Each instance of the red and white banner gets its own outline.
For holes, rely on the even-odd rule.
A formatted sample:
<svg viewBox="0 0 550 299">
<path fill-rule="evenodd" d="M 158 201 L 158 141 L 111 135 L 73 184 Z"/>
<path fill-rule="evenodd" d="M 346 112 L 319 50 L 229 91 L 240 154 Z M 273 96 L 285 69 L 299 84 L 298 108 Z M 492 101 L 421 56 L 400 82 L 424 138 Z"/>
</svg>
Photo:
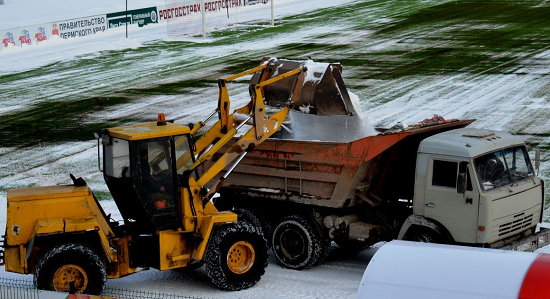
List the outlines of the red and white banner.
<svg viewBox="0 0 550 299">
<path fill-rule="evenodd" d="M 107 30 L 106 17 L 104 14 L 82 18 L 62 21 L 51 23 L 42 24 L 4 30 L 0 30 L 0 50 L 12 47 L 22 47 L 36 45 L 53 38 L 70 39 L 88 36 Z"/>
<path fill-rule="evenodd" d="M 550 298 L 550 255 L 530 252 L 521 252 L 469 247 L 399 241 L 392 241 L 379 249 L 369 263 L 362 278 L 356 298 L 401 298 L 414 299 L 441 298 L 450 299 L 467 298 L 472 299 L 511 298 Z"/>
</svg>

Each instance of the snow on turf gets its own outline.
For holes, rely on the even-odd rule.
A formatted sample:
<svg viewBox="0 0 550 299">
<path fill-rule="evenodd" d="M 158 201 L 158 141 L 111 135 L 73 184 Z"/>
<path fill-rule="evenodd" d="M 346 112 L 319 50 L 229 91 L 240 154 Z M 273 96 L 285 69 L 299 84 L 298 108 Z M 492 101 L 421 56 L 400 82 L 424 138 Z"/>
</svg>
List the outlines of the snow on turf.
<svg viewBox="0 0 550 299">
<path fill-rule="evenodd" d="M 236 297 L 251 298 L 287 298 L 291 297 L 312 298 L 330 297 L 335 298 L 350 298 L 354 296 L 365 267 L 374 250 L 359 253 L 351 261 L 347 258 L 329 260 L 322 266 L 306 271 L 292 271 L 281 268 L 271 255 L 266 273 L 256 287 L 236 293 L 221 291 L 211 284 L 204 269 L 189 272 L 148 270 L 124 278 L 108 281 L 108 287 L 114 287 L 183 294 L 198 297 L 232 298 Z M 94 192 L 108 192 L 97 166 L 97 142 L 91 141 L 41 145 L 24 149 L 0 148 L 1 161 L 0 178 L 0 231 L 4 231 L 5 225 L 6 189 L 20 187 L 71 184 L 68 173 L 72 173 L 77 177 L 83 177 Z M 124 39 L 125 29 L 119 28 L 89 37 L 70 40 L 56 39 L 34 47 L 16 48 L 0 51 L 0 74 L 17 72 L 35 68 L 59 61 L 70 61 L 76 57 L 94 56 L 101 55 L 101 51 L 140 47 L 150 39 L 166 39 L 166 27 L 162 25 L 150 25 L 143 28 L 130 27 L 130 39 Z M 4 5 L 0 7 L 0 29 L 4 29 L 124 10 L 124 2 L 107 0 L 89 1 L 76 1 L 62 0 L 48 1 L 26 0 L 6 0 Z M 178 120 L 197 121 L 214 109 L 217 96 L 215 88 L 197 89 L 197 94 L 183 98 L 173 96 L 157 97 L 147 102 L 122 105 L 87 116 L 89 123 L 106 118 L 131 117 L 133 112 L 155 105 L 174 112 L 170 116 Z M 250 51 L 301 40 L 301 33 L 276 36 L 269 41 L 251 41 L 245 45 L 223 46 L 201 49 L 201 53 L 189 53 L 198 64 L 212 57 L 228 56 L 237 51 Z M 351 2 L 346 0 L 296 1 L 286 0 L 276 5 L 276 17 L 304 12 L 313 9 Z M 5 115 L 35 103 L 38 99 L 7 96 L 2 98 L 0 113 Z M 237 86 L 232 91 L 233 107 L 239 107 L 247 103 L 248 86 Z M 122 219 L 112 200 L 101 201 L 102 208 L 116 220 Z M 163 1 L 130 1 L 131 9 L 164 4 Z M 73 92 L 69 90 L 49 90 L 43 85 L 42 93 L 47 94 L 49 101 L 58 94 Z M 32 277 L 5 272 L 3 266 L 0 270 L 0 276 L 32 280 Z M 315 34 L 335 29 L 328 26 L 308 29 L 307 34 Z M 30 85 L 44 83 L 22 78 L 17 84 Z M 78 90 L 87 89 L 75 82 L 72 88 Z M 19 88 L 15 85 L 2 87 L 7 91 Z M 57 80 L 62 76 L 74 76 L 74 74 L 56 74 Z M 196 38 L 195 42 L 211 42 Z M 170 57 L 158 57 L 154 59 L 170 59 Z M 26 12 L 22 18 L 21 10 Z"/>
<path fill-rule="evenodd" d="M 410 124 L 437 113 L 447 118 L 476 118 L 473 127 L 547 134 L 550 126 L 548 94 L 549 76 L 550 51 L 546 50 L 521 61 L 524 68 L 505 74 L 474 74 L 462 73 L 451 75 L 413 76 L 395 80 L 365 80 L 369 90 L 355 91 L 363 114 L 378 126 L 389 127 L 399 121 Z M 266 274 L 256 287 L 236 294 L 219 291 L 210 282 L 204 270 L 189 273 L 185 272 L 151 270 L 108 282 L 109 286 L 171 292 L 199 296 L 222 298 L 236 297 L 293 298 L 334 298 L 353 297 L 365 267 L 375 248 L 351 257 L 340 255 L 336 247 L 327 263 L 306 271 L 291 271 L 280 268 L 271 255 Z M 96 141 L 40 145 L 24 149 L 0 148 L 2 167 L 0 171 L 0 207 L 6 207 L 6 189 L 19 187 L 70 184 L 69 173 L 83 177 L 95 192 L 108 192 L 97 166 Z M 125 28 L 114 29 L 91 37 L 69 40 L 53 40 L 34 47 L 16 48 L 0 51 L 0 74 L 11 74 L 58 62 L 77 62 L 81 59 L 101 57 L 108 50 L 113 50 L 144 47 L 152 39 L 166 39 L 166 26 L 158 24 L 140 28 L 130 26 L 129 39 L 124 38 Z M 335 45 L 364 41 L 373 32 L 369 28 L 347 31 L 345 26 L 338 24 L 320 24 L 316 26 L 282 34 L 275 34 L 268 39 L 253 40 L 235 44 L 215 44 L 215 39 L 188 39 L 198 43 L 212 43 L 211 47 L 174 54 L 164 50 L 153 57 L 143 57 L 140 65 L 128 66 L 127 75 L 142 69 L 150 70 L 144 77 L 154 73 L 177 70 L 181 61 L 199 66 L 209 60 L 224 57 L 230 58 L 237 53 L 253 53 L 324 34 L 314 42 Z M 57 0 L 48 1 L 26 0 L 7 0 L 0 8 L 0 29 L 4 29 L 124 10 L 125 2 L 106 0 L 91 1 Z M 195 93 L 184 95 L 165 95 L 106 109 L 88 116 L 87 120 L 92 123 L 104 119 L 122 119 L 132 117 L 136 112 L 159 107 L 178 122 L 191 122 L 201 119 L 214 109 L 217 102 L 217 89 L 212 86 L 197 88 Z M 45 78 L 22 78 L 16 83 L 0 87 L 4 93 L 0 115 L 5 115 L 40 101 L 53 100 L 68 93 L 85 91 L 122 80 L 125 76 L 111 76 L 105 81 L 90 67 L 91 74 L 61 89 L 49 89 L 44 79 L 59 80 L 76 76 L 72 70 Z M 342 0 L 296 1 L 287 0 L 275 5 L 276 18 L 330 5 L 341 5 L 351 2 Z M 248 86 L 235 84 L 232 90 L 232 107 L 240 107 L 248 101 Z M 42 85 L 39 91 L 48 97 L 17 97 L 18 87 Z M 399 41 L 390 40 L 372 40 L 369 50 L 383 50 L 393 47 Z M 130 9 L 158 5 L 164 5 L 165 1 L 129 1 Z M 121 219 L 112 200 L 101 202 L 104 209 L 116 219 Z M 546 155 L 541 166 L 543 178 L 549 178 L 550 158 Z M 5 208 L 0 209 L 0 231 L 5 227 Z M 6 273 L 1 267 L 0 275 L 28 279 L 33 277 Z M 347 72 L 354 69 L 344 64 L 344 81 L 349 76 Z M 392 22 L 391 17 L 376 20 L 380 24 Z M 161 67 L 157 66 L 157 60 L 167 61 Z M 543 142 L 548 143 L 548 138 L 542 138 Z M 397 97 L 396 90 L 403 91 Z M 547 209 L 545 219 L 550 216 Z"/>
</svg>

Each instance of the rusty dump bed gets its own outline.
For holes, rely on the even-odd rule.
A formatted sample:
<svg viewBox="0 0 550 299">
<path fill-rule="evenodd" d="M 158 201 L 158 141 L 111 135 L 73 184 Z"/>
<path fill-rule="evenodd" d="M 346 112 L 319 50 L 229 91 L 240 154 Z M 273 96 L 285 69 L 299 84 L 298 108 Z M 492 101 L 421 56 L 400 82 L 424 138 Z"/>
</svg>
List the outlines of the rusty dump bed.
<svg viewBox="0 0 550 299">
<path fill-rule="evenodd" d="M 374 202 L 385 200 L 412 199 L 417 149 L 421 140 L 438 133 L 467 126 L 475 120 L 463 120 L 438 124 L 434 124 L 396 132 L 367 137 L 349 142 L 325 142 L 281 139 L 268 139 L 247 155 L 230 175 L 220 192 L 222 196 L 237 196 L 260 197 L 325 207 L 340 208 L 356 205 L 358 199 Z"/>
</svg>

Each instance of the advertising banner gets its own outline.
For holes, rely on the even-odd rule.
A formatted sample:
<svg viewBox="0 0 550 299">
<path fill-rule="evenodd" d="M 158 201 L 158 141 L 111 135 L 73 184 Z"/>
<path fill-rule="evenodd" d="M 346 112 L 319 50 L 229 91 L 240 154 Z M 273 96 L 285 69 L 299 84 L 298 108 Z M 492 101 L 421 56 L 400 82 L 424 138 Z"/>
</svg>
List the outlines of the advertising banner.
<svg viewBox="0 0 550 299">
<path fill-rule="evenodd" d="M 52 23 L 52 35 L 54 32 L 64 39 L 68 39 L 87 36 L 95 34 L 99 32 L 103 32 L 107 30 L 106 15 L 97 15 L 88 17 Z"/>
<path fill-rule="evenodd" d="M 33 25 L 31 26 L 5 30 L 0 30 L 0 49 L 3 49 L 11 47 L 18 47 L 35 45 L 46 40 L 52 36 L 51 28 L 50 24 L 43 24 L 39 25 Z"/>
<path fill-rule="evenodd" d="M 168 38 L 177 38 L 188 35 L 196 35 L 207 31 L 216 30 L 237 24 L 260 20 L 269 20 L 271 17 L 271 0 L 204 0 L 204 22 L 205 28 L 201 28 L 203 26 L 201 0 L 167 0 L 165 5 L 158 6 L 159 22 L 166 22 L 168 27 Z"/>
<path fill-rule="evenodd" d="M 114 28 L 126 25 L 126 21 L 127 19 L 129 24 L 136 24 L 140 27 L 150 24 L 158 23 L 158 13 L 156 7 L 145 8 L 106 14 L 106 17 L 108 21 L 108 28 Z"/>
<path fill-rule="evenodd" d="M 0 50 L 12 47 L 22 47 L 36 45 L 40 43 L 51 39 L 55 36 L 64 39 L 69 39 L 93 35 L 99 32 L 104 32 L 107 28 L 106 15 L 98 15 L 88 17 L 62 21 L 51 23 L 35 25 L 5 30 L 0 30 Z"/>
</svg>

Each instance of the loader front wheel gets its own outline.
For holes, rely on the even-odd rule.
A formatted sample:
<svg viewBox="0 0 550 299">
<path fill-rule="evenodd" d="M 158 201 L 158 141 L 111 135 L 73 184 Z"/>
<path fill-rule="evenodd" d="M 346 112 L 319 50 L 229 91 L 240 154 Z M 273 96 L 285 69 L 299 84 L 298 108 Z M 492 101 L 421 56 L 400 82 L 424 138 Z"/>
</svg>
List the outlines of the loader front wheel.
<svg viewBox="0 0 550 299">
<path fill-rule="evenodd" d="M 79 244 L 65 244 L 53 248 L 44 255 L 42 257 L 36 265 L 34 277 L 34 283 L 38 289 L 48 290 L 60 292 L 68 292 L 73 291 L 77 293 L 96 295 L 100 295 L 103 291 L 107 277 L 106 271 L 101 260 L 98 255 L 86 246 Z"/>
<path fill-rule="evenodd" d="M 206 254 L 206 268 L 209 276 L 214 284 L 221 289 L 231 291 L 236 291 L 246 289 L 256 284 L 264 273 L 267 266 L 267 243 L 260 229 L 249 223 L 240 221 L 234 223 L 226 224 L 220 227 L 212 234 Z"/>
</svg>

